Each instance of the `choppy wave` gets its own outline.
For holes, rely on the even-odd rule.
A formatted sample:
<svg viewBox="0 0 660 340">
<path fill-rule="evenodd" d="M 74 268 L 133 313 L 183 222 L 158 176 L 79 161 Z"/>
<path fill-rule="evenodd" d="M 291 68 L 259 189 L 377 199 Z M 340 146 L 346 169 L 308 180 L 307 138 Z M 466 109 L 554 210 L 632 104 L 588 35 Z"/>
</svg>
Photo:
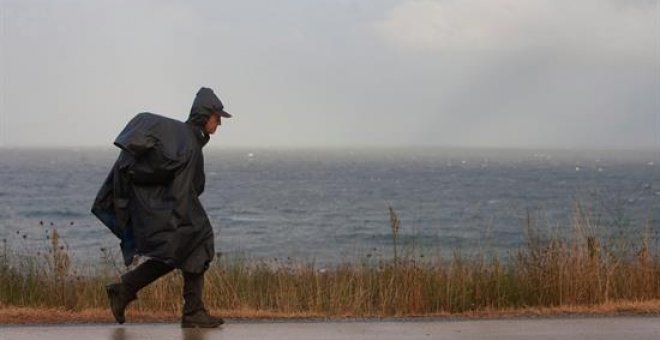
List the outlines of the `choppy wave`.
<svg viewBox="0 0 660 340">
<path fill-rule="evenodd" d="M 387 255 L 393 245 L 388 208 L 392 205 L 401 220 L 400 245 L 431 253 L 459 248 L 469 253 L 470 249 L 512 250 L 524 243 L 527 219 L 530 215 L 541 229 L 569 233 L 576 202 L 580 202 L 599 223 L 599 232 L 638 235 L 646 228 L 657 234 L 660 229 L 660 195 L 656 187 L 660 180 L 659 162 L 653 153 L 443 149 L 428 148 L 404 150 L 208 150 L 206 155 L 207 187 L 202 199 L 216 232 L 216 249 L 222 253 L 244 252 L 254 256 L 280 258 L 292 255 L 336 262 L 346 256 Z M 0 237 L 35 246 L 44 245 L 44 231 L 55 227 L 76 253 L 97 255 L 100 247 L 116 247 L 118 240 L 89 213 L 89 207 L 117 154 L 115 150 L 90 150 L 75 151 L 0 150 L 3 163 L 0 169 Z"/>
</svg>

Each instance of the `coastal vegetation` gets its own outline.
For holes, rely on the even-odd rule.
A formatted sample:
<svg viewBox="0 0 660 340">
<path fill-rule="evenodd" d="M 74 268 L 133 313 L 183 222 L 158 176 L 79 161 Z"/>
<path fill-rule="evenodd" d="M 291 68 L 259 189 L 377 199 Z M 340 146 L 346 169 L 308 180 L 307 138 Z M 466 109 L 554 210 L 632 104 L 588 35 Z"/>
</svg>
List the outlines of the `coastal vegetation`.
<svg viewBox="0 0 660 340">
<path fill-rule="evenodd" d="M 466 255 L 457 248 L 450 257 L 423 256 L 413 251 L 407 251 L 398 238 L 400 221 L 394 209 L 389 210 L 392 233 L 392 256 L 388 258 L 374 258 L 322 267 L 316 264 L 287 259 L 217 258 L 206 275 L 205 298 L 208 308 L 223 316 L 265 317 L 401 317 L 503 313 L 514 310 L 547 310 L 572 308 L 586 311 L 595 306 L 621 305 L 634 310 L 636 306 L 654 313 L 660 312 L 660 255 L 651 232 L 621 238 L 603 237 L 596 234 L 597 222 L 576 203 L 570 236 L 545 232 L 530 218 L 525 225 L 526 244 L 504 255 L 494 255 L 484 252 Z M 79 268 L 71 259 L 68 247 L 53 228 L 47 235 L 47 250 L 40 252 L 27 250 L 19 251 L 4 239 L 0 249 L 0 323 L 3 310 L 29 309 L 75 313 L 104 310 L 109 321 L 104 285 L 115 279 L 122 269 L 115 254 L 107 249 L 101 249 L 102 263 L 94 268 Z M 129 315 L 179 315 L 182 281 L 178 273 L 172 273 L 140 292 L 138 300 L 130 306 Z"/>
</svg>

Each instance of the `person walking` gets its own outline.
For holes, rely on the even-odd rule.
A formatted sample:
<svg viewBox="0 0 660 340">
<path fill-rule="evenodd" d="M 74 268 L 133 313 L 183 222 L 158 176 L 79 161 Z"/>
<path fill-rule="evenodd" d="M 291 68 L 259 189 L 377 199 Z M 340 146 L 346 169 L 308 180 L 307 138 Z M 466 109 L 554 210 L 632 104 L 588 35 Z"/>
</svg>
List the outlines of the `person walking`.
<svg viewBox="0 0 660 340">
<path fill-rule="evenodd" d="M 100 189 L 92 207 L 92 213 L 121 240 L 120 245 L 125 265 L 129 266 L 139 257 L 147 260 L 120 276 L 120 281 L 106 286 L 110 308 L 116 321 L 121 324 L 125 322 L 125 309 L 137 296 L 138 291 L 157 279 L 175 269 L 180 269 L 183 277 L 183 297 L 184 301 L 181 327 L 215 328 L 224 323 L 222 319 L 210 315 L 203 305 L 204 274 L 215 254 L 213 229 L 199 198 L 205 188 L 204 160 L 202 149 L 208 142 L 224 118 L 232 118 L 212 89 L 203 87 L 196 94 L 187 121 L 183 122 L 147 112 L 137 114 L 119 134 L 113 143 L 122 150 Z"/>
</svg>

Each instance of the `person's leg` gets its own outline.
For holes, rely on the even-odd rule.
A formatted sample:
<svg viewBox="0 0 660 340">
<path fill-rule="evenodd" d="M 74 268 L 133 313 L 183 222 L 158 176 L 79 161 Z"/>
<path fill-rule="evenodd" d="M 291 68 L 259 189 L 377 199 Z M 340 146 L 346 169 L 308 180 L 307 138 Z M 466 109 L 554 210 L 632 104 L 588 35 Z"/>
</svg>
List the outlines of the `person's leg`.
<svg viewBox="0 0 660 340">
<path fill-rule="evenodd" d="M 209 315 L 204 306 L 203 299 L 204 277 L 204 273 L 193 273 L 183 272 L 184 285 L 183 290 L 184 302 L 182 322 L 182 327 L 187 328 L 192 328 L 196 327 L 203 328 L 214 328 L 219 326 L 225 322 L 221 319 Z"/>
<path fill-rule="evenodd" d="M 106 289 L 112 312 L 117 322 L 121 324 L 125 322 L 125 317 L 124 312 L 129 303 L 137 298 L 137 292 L 152 282 L 173 270 L 174 268 L 160 261 L 154 260 L 148 260 L 132 270 L 126 273 L 121 276 L 121 282 L 108 285 Z"/>
<path fill-rule="evenodd" d="M 183 278 L 184 282 L 183 291 L 184 302 L 183 313 L 185 315 L 190 315 L 200 310 L 204 309 L 203 299 L 204 277 L 204 273 L 199 274 L 183 272 Z"/>
<path fill-rule="evenodd" d="M 130 290 L 136 293 L 149 284 L 164 275 L 172 271 L 175 268 L 161 261 L 149 259 L 132 270 L 127 272 L 121 276 L 121 283 L 126 284 Z"/>
</svg>

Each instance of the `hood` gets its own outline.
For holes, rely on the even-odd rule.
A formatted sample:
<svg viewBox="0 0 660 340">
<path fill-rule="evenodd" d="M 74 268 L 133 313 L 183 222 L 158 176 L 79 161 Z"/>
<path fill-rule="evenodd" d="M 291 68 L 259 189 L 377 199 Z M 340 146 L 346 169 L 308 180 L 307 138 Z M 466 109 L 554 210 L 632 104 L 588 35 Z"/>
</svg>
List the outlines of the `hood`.
<svg viewBox="0 0 660 340">
<path fill-rule="evenodd" d="M 215 94 L 211 88 L 202 87 L 197 93 L 192 105 L 187 122 L 191 123 L 198 126 L 203 126 L 206 122 L 211 114 L 215 112 L 219 113 L 221 116 L 229 118 L 232 115 L 224 111 L 224 106 L 220 99 Z"/>
</svg>

